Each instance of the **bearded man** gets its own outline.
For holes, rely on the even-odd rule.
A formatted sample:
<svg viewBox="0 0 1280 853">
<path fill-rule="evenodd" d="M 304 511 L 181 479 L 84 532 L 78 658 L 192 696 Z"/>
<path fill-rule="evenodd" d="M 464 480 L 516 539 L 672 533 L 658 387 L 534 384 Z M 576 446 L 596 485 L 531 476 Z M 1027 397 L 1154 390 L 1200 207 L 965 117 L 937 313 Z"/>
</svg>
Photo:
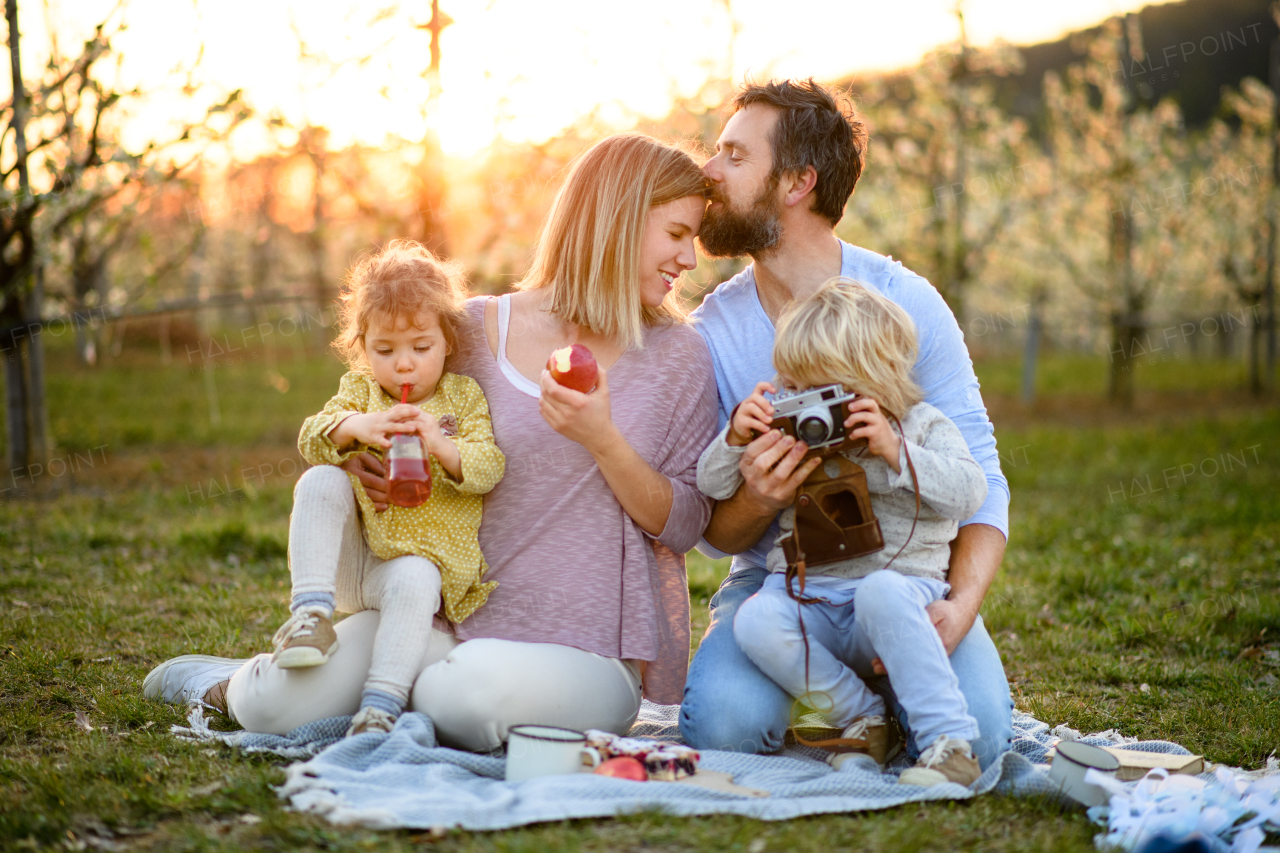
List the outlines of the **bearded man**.
<svg viewBox="0 0 1280 853">
<path fill-rule="evenodd" d="M 971 453 L 987 473 L 988 497 L 980 511 L 964 523 L 951 546 L 948 598 L 930 604 L 928 610 L 982 734 L 971 746 L 983 769 L 1010 747 L 1012 702 L 1001 661 L 978 612 L 1002 559 L 1008 534 L 1008 484 L 1001 471 L 994 436 L 963 337 L 954 316 L 933 285 L 891 259 L 842 241 L 833 233 L 862 170 L 868 140 L 865 126 L 848 100 L 811 80 L 747 84 L 738 93 L 712 159 L 706 165 L 710 202 L 698 238 L 711 256 L 751 256 L 752 265 L 708 295 L 692 317 L 712 352 L 719 394 L 719 423 L 723 428 L 736 404 L 775 374 L 771 360 L 776 319 L 791 301 L 805 298 L 834 276 L 853 278 L 876 289 L 905 309 L 916 325 L 920 352 L 913 374 L 929 402 L 959 426 Z M 732 571 L 711 601 L 711 622 L 690 667 L 680 718 L 682 736 L 693 747 L 763 753 L 781 750 L 791 717 L 793 699 L 750 661 L 733 638 L 733 618 L 740 604 L 759 590 L 767 574 L 764 561 L 778 534 L 777 515 L 788 506 L 815 463 L 801 464 L 806 447 L 774 431 L 751 442 L 742 456 L 743 485 L 730 499 L 717 503 L 701 549 L 714 556 L 734 555 Z M 884 695 L 907 732 L 911 728 L 876 660 L 873 672 L 859 673 Z"/>
</svg>

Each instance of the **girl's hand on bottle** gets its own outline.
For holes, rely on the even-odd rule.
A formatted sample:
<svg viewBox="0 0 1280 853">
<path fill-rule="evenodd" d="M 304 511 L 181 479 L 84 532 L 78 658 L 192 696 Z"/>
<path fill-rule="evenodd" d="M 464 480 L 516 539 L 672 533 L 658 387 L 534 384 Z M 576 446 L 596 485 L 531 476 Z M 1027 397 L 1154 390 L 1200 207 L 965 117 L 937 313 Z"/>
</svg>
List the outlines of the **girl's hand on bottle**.
<svg viewBox="0 0 1280 853">
<path fill-rule="evenodd" d="M 404 404 L 382 412 L 356 414 L 344 419 L 329 434 L 330 439 L 337 448 L 345 448 L 354 442 L 368 446 L 389 449 L 391 445 L 391 436 L 400 433 L 413 433 L 418 431 L 414 419 L 414 413 L 423 414 L 416 407 Z"/>
<path fill-rule="evenodd" d="M 860 396 L 848 405 L 850 414 L 844 423 L 852 438 L 867 438 L 870 453 L 883 458 L 895 472 L 901 473 L 899 458 L 901 442 L 881 410 L 877 401 L 869 397 Z"/>
<path fill-rule="evenodd" d="M 452 444 L 441 428 L 438 419 L 432 414 L 419 410 L 418 415 L 412 422 L 416 428 L 416 432 L 421 438 L 427 451 L 438 457 L 446 451 L 446 445 Z"/>
<path fill-rule="evenodd" d="M 455 444 L 444 432 L 435 416 L 414 406 L 404 405 L 392 410 L 405 409 L 398 416 L 404 418 L 396 423 L 401 427 L 408 427 L 400 431 L 415 433 L 420 438 L 427 453 L 436 458 L 444 469 L 457 481 L 461 482 L 463 478 L 460 452 Z"/>
</svg>

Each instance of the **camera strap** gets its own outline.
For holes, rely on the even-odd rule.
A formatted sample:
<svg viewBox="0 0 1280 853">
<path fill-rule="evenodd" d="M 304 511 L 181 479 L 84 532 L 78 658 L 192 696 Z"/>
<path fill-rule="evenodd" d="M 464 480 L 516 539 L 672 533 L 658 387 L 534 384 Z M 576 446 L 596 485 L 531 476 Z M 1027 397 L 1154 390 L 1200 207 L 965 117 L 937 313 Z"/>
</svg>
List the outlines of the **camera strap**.
<svg viewBox="0 0 1280 853">
<path fill-rule="evenodd" d="M 806 488 L 816 479 L 823 481 L 836 479 L 827 476 L 821 465 L 800 488 L 796 501 L 797 519 L 793 525 L 790 537 L 782 543 L 787 561 L 785 576 L 787 592 L 795 600 L 802 603 L 812 603 L 819 600 L 804 596 L 806 570 L 810 561 L 801 541 L 800 511 L 814 505 L 816 495 L 806 494 Z M 890 413 L 885 413 L 887 418 L 897 429 L 907 467 L 913 483 L 914 511 L 913 522 L 907 538 L 899 549 L 882 568 L 887 569 L 903 552 L 913 537 L 918 522 L 921 505 L 918 476 L 911 458 L 905 434 L 899 419 Z M 861 477 L 860 483 L 855 480 L 855 488 L 866 493 L 865 474 L 859 466 L 838 455 L 844 446 L 822 453 L 824 458 L 842 460 Z M 822 565 L 872 553 L 884 546 L 881 538 L 879 546 L 832 558 L 820 558 L 814 565 Z M 868 507 L 865 517 L 874 521 L 874 515 Z M 792 590 L 792 581 L 798 581 L 798 590 Z M 875 531 L 878 537 L 878 521 Z M 852 476 L 846 472 L 842 477 Z"/>
<path fill-rule="evenodd" d="M 799 535 L 800 526 L 798 516 L 793 524 L 791 537 L 785 543 L 784 552 L 788 557 L 784 578 L 784 585 L 787 593 L 797 604 L 798 623 L 805 654 L 805 675 L 806 697 L 812 695 L 808 689 L 810 669 L 810 648 L 803 618 L 803 605 L 816 603 L 823 600 L 805 595 L 807 560 Z M 915 513 L 911 529 L 904 543 L 883 568 L 887 569 L 905 549 L 913 537 L 918 521 L 921 504 L 918 477 L 909 453 L 905 432 L 899 419 L 891 413 L 885 413 L 887 419 L 896 426 L 908 470 L 912 479 L 915 504 Z M 795 713 L 799 703 L 793 706 L 791 726 L 793 735 L 800 745 L 836 751 L 858 751 L 866 749 L 866 740 L 834 738 L 810 741 L 799 734 L 795 726 Z M 832 451 L 824 456 L 837 454 L 843 447 Z M 797 504 L 803 498 L 803 494 L 797 496 Z M 861 467 L 854 464 L 855 468 L 862 472 Z M 862 486 L 865 490 L 865 473 Z M 793 582 L 799 588 L 793 590 Z M 814 473 L 823 469 L 821 465 Z M 876 522 L 876 533 L 880 533 Z"/>
</svg>

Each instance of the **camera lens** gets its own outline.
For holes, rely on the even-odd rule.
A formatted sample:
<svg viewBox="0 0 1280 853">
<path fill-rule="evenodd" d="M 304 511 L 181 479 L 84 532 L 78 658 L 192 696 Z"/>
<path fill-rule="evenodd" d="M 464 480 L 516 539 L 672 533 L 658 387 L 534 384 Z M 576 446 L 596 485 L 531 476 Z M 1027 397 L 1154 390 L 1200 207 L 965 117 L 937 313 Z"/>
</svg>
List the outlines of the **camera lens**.
<svg viewBox="0 0 1280 853">
<path fill-rule="evenodd" d="M 832 425 L 829 412 L 824 408 L 816 408 L 803 411 L 797 419 L 797 437 L 806 444 L 812 447 L 826 442 L 832 434 Z"/>
</svg>

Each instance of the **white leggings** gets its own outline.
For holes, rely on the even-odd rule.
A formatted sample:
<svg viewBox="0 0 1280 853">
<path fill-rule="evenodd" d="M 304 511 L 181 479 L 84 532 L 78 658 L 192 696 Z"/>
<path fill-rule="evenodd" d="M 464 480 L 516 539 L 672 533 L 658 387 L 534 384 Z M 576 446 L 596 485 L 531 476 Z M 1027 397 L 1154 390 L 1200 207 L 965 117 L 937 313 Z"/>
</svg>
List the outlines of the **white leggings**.
<svg viewBox="0 0 1280 853">
<path fill-rule="evenodd" d="M 334 595 L 335 609 L 342 612 L 381 611 L 384 630 L 376 636 L 364 688 L 379 690 L 406 704 L 429 638 L 433 618 L 440 606 L 442 582 L 439 570 L 430 560 L 412 554 L 383 561 L 369 549 L 363 533 L 358 507 L 348 475 L 340 468 L 323 464 L 306 470 L 296 485 L 290 523 L 288 554 L 294 595 L 319 592 Z"/>
<path fill-rule="evenodd" d="M 432 718 L 441 744 L 474 751 L 490 751 L 504 743 L 511 725 L 542 724 L 581 730 L 593 728 L 624 734 L 635 721 L 642 698 L 638 670 L 624 662 L 563 645 L 479 639 L 459 643 L 452 635 L 433 628 L 412 692 L 410 708 Z M 270 655 L 260 655 L 246 663 L 231 679 L 226 698 L 231 716 L 247 730 L 281 735 L 300 725 L 327 717 L 353 714 L 358 710 L 362 688 L 370 669 L 379 619 L 378 611 L 360 611 L 335 625 L 341 644 L 329 661 L 316 668 L 284 670 L 272 665 Z"/>
</svg>

